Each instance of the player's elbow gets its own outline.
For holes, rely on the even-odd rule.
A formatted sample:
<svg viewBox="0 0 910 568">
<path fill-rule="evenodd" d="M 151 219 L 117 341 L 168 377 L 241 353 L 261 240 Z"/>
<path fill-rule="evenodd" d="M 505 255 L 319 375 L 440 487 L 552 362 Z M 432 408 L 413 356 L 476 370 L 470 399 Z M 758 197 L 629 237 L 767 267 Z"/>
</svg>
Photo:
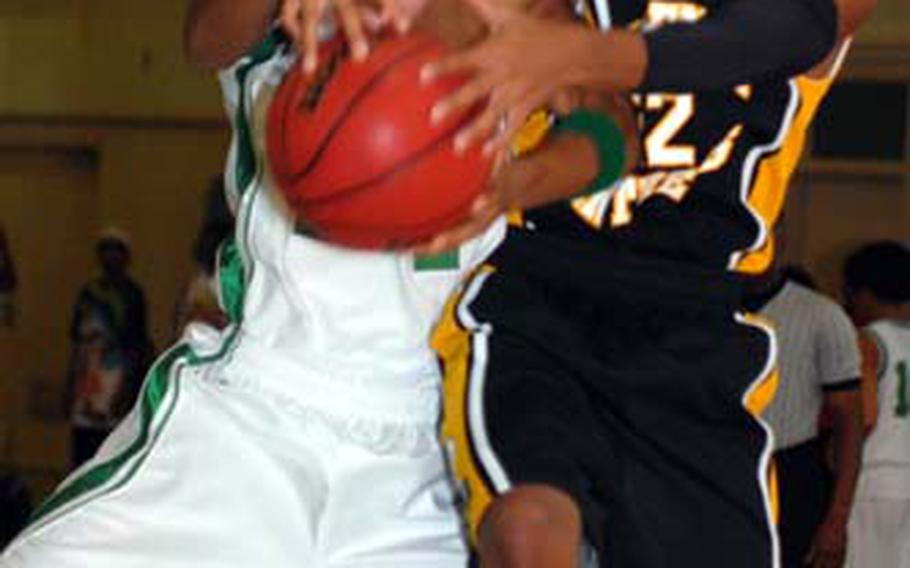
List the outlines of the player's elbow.
<svg viewBox="0 0 910 568">
<path fill-rule="evenodd" d="M 853 35 L 859 28 L 871 15 L 877 5 L 877 0 L 837 0 L 836 4 L 838 12 L 838 31 L 840 38 L 845 38 Z"/>
<path fill-rule="evenodd" d="M 250 13 L 233 7 L 231 2 L 222 0 L 189 0 L 183 31 L 184 50 L 188 60 L 194 64 L 207 69 L 221 69 L 232 65 L 263 32 L 267 24 L 259 22 L 267 15 L 272 13 L 267 3 L 261 13 Z"/>
<path fill-rule="evenodd" d="M 224 52 L 223 46 L 219 45 L 217 35 L 199 19 L 190 15 L 184 27 L 184 49 L 187 59 L 195 65 L 208 69 L 218 69 L 229 65 L 230 61 Z"/>
</svg>

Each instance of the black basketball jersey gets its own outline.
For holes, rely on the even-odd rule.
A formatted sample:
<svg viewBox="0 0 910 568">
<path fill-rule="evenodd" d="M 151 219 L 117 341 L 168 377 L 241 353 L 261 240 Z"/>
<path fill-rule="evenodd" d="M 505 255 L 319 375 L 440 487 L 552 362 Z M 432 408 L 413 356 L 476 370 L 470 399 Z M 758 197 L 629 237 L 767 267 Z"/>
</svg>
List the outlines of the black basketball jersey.
<svg viewBox="0 0 910 568">
<path fill-rule="evenodd" d="M 643 92 L 632 95 L 641 133 L 642 161 L 633 174 L 601 193 L 526 213 L 525 222 L 539 231 L 597 241 L 603 240 L 638 253 L 738 272 L 757 273 L 767 269 L 774 252 L 770 228 L 780 213 L 788 183 L 803 148 L 806 129 L 832 79 L 773 77 L 757 83 L 722 90 L 686 93 Z M 590 19 L 604 27 L 621 26 L 653 27 L 670 22 L 693 22 L 705 17 L 724 0 L 699 0 L 695 2 L 677 2 L 634 0 L 592 0 L 583 6 Z"/>
</svg>

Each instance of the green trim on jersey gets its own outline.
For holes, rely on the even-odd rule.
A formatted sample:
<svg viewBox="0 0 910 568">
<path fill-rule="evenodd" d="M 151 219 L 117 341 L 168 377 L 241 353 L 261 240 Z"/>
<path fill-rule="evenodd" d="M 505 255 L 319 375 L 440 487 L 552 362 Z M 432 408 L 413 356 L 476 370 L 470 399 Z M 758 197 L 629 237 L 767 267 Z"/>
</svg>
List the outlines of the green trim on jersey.
<svg viewBox="0 0 910 568">
<path fill-rule="evenodd" d="M 241 321 L 246 288 L 243 262 L 235 240 L 229 239 L 222 244 L 218 257 L 218 278 L 219 298 L 221 306 L 231 322 L 237 323 Z"/>
<path fill-rule="evenodd" d="M 249 52 L 247 56 L 248 60 L 238 66 L 233 74 L 239 86 L 238 103 L 235 118 L 235 126 L 237 133 L 237 151 L 235 169 L 235 174 L 237 189 L 241 196 L 252 182 L 256 179 L 259 168 L 253 142 L 252 131 L 247 114 L 247 99 L 248 91 L 246 83 L 250 72 L 260 64 L 272 58 L 285 41 L 284 36 L 277 28 L 267 36 Z"/>
<path fill-rule="evenodd" d="M 233 289 L 232 295 L 224 298 L 231 310 L 228 314 L 236 322 L 240 322 L 245 288 L 253 279 L 254 265 L 250 250 L 251 227 L 250 222 L 259 187 L 258 181 L 262 173 L 262 161 L 257 155 L 249 109 L 250 96 L 249 76 L 255 68 L 273 59 L 279 51 L 289 41 L 280 29 L 276 28 L 251 50 L 233 72 L 234 79 L 237 83 L 238 92 L 237 107 L 234 116 L 235 144 L 234 184 L 238 200 L 235 248 L 240 262 L 232 261 L 228 266 L 229 275 L 228 280 Z"/>
<path fill-rule="evenodd" d="M 460 265 L 460 258 L 459 249 L 455 249 L 450 251 L 444 252 L 437 255 L 421 256 L 414 257 L 414 269 L 417 271 L 436 271 L 457 270 Z"/>
</svg>

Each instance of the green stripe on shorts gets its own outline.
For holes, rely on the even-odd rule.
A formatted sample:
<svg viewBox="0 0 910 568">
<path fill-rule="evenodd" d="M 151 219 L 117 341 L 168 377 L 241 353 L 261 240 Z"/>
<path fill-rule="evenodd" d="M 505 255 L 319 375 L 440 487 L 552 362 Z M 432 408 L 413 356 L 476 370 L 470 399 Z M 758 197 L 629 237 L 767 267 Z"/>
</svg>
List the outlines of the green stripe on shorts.
<svg viewBox="0 0 910 568">
<path fill-rule="evenodd" d="M 80 498 L 108 484 L 124 466 L 138 456 L 127 474 L 120 481 L 105 488 L 99 495 L 108 493 L 121 486 L 129 480 L 144 460 L 175 406 L 177 398 L 177 385 L 170 380 L 171 373 L 180 360 L 185 358 L 192 352 L 187 345 L 177 345 L 161 357 L 153 366 L 149 373 L 141 395 L 138 411 L 140 415 L 139 434 L 125 450 L 110 459 L 91 468 L 60 488 L 36 510 L 31 519 L 31 526 L 41 524 Z M 152 426 L 156 417 L 163 414 L 164 418 L 159 422 L 157 430 L 152 433 Z M 165 409 L 164 402 L 173 388 L 174 395 Z"/>
</svg>

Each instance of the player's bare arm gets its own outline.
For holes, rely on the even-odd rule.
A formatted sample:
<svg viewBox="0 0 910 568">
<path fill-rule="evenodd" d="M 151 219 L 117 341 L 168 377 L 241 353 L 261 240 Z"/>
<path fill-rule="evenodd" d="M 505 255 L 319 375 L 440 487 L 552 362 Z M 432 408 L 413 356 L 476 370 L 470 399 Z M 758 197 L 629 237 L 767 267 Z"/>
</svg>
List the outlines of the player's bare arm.
<svg viewBox="0 0 910 568">
<path fill-rule="evenodd" d="M 232 63 L 260 39 L 265 29 L 277 21 L 293 40 L 299 51 L 305 68 L 312 71 L 317 65 L 318 35 L 320 23 L 328 17 L 335 17 L 348 37 L 353 57 L 360 60 L 369 53 L 369 34 L 392 24 L 400 30 L 406 29 L 408 21 L 416 15 L 425 4 L 427 0 L 239 0 L 235 1 L 213 0 L 190 0 L 185 29 L 185 44 L 190 59 L 206 68 L 222 68 Z"/>
<path fill-rule="evenodd" d="M 571 24 L 538 18 L 505 6 L 495 0 L 465 0 L 475 6 L 493 32 L 488 41 L 426 69 L 428 81 L 439 74 L 473 72 L 476 78 L 437 107 L 434 118 L 440 120 L 449 113 L 487 99 L 489 103 L 484 113 L 455 139 L 460 147 L 491 136 L 498 147 L 504 147 L 529 112 L 545 103 L 556 91 L 567 86 L 585 86 L 621 92 L 637 89 L 680 91 L 720 88 L 748 82 L 771 73 L 801 74 L 820 62 L 831 51 L 837 37 L 848 37 L 870 13 L 875 0 L 775 0 L 771 6 L 764 0 L 744 0 L 728 3 L 697 23 L 669 25 L 644 33 L 615 29 L 605 33 Z"/>
<path fill-rule="evenodd" d="M 509 211 L 524 210 L 576 197 L 597 178 L 602 166 L 596 143 L 585 135 L 567 132 L 560 132 L 550 136 L 534 151 L 518 159 L 501 162 L 490 182 L 488 191 L 479 197 L 473 206 L 470 217 L 461 225 L 436 237 L 430 242 L 418 247 L 417 252 L 425 254 L 436 254 L 451 249 L 480 234 L 499 216 Z M 625 173 L 637 163 L 640 150 L 636 124 L 630 103 L 624 96 L 587 93 L 579 101 L 584 108 L 609 116 L 621 129 L 624 137 Z"/>
<path fill-rule="evenodd" d="M 259 41 L 273 21 L 277 12 L 279 0 L 190 0 L 184 28 L 185 49 L 191 61 L 206 68 L 217 69 L 229 66 Z"/>
<path fill-rule="evenodd" d="M 280 15 L 282 25 L 292 38 L 297 46 L 302 58 L 304 69 L 308 72 L 314 71 L 318 64 L 318 28 L 324 18 L 332 16 L 339 22 L 348 40 L 353 58 L 358 61 L 363 59 L 369 54 L 369 32 L 390 24 L 394 25 L 399 31 L 406 31 L 410 18 L 424 4 L 423 0 L 285 0 L 282 5 Z"/>
</svg>

